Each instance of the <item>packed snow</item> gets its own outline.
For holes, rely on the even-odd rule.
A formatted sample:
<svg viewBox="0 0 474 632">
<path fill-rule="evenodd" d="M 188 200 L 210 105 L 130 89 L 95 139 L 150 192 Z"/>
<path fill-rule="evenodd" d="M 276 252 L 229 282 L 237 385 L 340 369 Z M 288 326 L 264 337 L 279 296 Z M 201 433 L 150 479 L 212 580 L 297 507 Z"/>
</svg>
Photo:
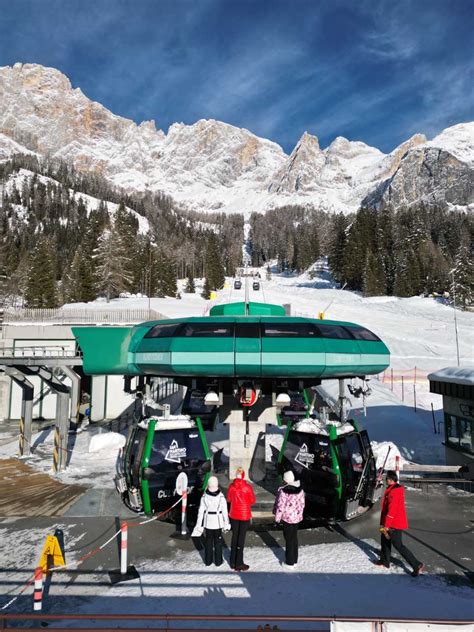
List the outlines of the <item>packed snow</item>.
<svg viewBox="0 0 474 632">
<path fill-rule="evenodd" d="M 466 619 L 472 616 L 472 589 L 466 586 L 451 585 L 435 575 L 426 575 L 416 579 L 408 578 L 402 565 L 394 564 L 390 572 L 371 563 L 377 558 L 378 543 L 371 539 L 352 542 L 300 546 L 298 568 L 287 572 L 281 565 L 284 550 L 265 546 L 246 546 L 245 558 L 252 568 L 249 573 L 236 573 L 229 568 L 226 549 L 224 565 L 205 567 L 199 551 L 182 550 L 179 541 L 169 539 L 170 554 L 159 560 L 133 556 L 133 563 L 140 575 L 139 579 L 111 585 L 103 568 L 81 574 L 66 570 L 54 573 L 46 600 L 48 612 L 56 614 L 67 611 L 83 614 L 155 614 L 178 613 L 182 615 L 220 615 L 237 614 L 275 616 L 281 615 L 312 616 L 332 616 L 388 617 Z M 5 551 L 15 550 L 17 571 L 9 577 L 20 585 L 29 579 L 30 573 L 26 570 L 33 567 L 39 558 L 47 529 L 10 530 L 4 522 L 0 530 Z M 71 537 L 71 525 L 58 523 L 65 535 L 67 563 L 71 566 L 86 551 L 87 535 Z M 68 621 L 68 628 L 81 625 Z"/>
</svg>

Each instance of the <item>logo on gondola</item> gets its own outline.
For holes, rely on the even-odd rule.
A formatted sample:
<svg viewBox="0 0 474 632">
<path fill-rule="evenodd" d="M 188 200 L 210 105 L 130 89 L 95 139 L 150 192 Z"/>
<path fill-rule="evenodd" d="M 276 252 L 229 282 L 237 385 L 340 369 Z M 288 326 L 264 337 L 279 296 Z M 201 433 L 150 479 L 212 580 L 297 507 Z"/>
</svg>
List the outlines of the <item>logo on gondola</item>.
<svg viewBox="0 0 474 632">
<path fill-rule="evenodd" d="M 303 467 L 307 468 L 314 463 L 314 454 L 309 452 L 308 453 L 308 448 L 306 444 L 303 444 L 295 458 L 295 462 L 297 462 L 303 466 Z"/>
<path fill-rule="evenodd" d="M 186 458 L 187 451 L 185 446 L 184 448 L 179 448 L 178 442 L 174 439 L 171 443 L 165 457 L 166 461 L 180 463 L 182 458 Z"/>
</svg>

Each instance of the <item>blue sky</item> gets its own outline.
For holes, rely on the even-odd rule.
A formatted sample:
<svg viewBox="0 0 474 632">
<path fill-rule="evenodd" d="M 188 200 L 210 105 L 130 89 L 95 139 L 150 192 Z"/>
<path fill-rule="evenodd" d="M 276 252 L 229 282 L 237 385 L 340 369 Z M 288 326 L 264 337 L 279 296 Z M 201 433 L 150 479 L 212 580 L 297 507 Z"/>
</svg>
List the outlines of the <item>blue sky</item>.
<svg viewBox="0 0 474 632">
<path fill-rule="evenodd" d="M 279 143 L 289 153 L 305 130 L 317 135 L 323 148 L 339 135 L 363 141 L 388 152 L 417 131 L 432 137 L 449 125 L 474 119 L 474 0 L 284 0 L 0 0 L 0 67 L 24 61 L 60 68 L 76 87 L 117 114 L 139 121 L 153 119 L 165 132 L 174 121 L 192 123 L 202 118 L 214 118 L 249 130 Z"/>
</svg>

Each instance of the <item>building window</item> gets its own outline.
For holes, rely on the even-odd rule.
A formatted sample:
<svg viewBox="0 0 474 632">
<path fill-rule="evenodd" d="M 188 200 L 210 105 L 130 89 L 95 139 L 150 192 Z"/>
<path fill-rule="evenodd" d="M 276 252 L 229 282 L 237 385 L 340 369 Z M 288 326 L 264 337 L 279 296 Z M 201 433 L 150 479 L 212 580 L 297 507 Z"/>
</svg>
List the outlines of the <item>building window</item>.
<svg viewBox="0 0 474 632">
<path fill-rule="evenodd" d="M 474 420 L 470 420 L 445 413 L 445 425 L 446 441 L 449 445 L 457 448 L 464 452 L 474 453 Z"/>
</svg>

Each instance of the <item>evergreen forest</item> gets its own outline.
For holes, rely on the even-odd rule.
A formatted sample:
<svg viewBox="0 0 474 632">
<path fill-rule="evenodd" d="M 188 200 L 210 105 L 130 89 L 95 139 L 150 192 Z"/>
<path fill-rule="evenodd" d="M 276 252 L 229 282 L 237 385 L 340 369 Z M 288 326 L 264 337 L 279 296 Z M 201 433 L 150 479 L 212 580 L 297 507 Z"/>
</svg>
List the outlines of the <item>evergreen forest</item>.
<svg viewBox="0 0 474 632">
<path fill-rule="evenodd" d="M 0 263 L 3 293 L 7 303 L 37 308 L 54 307 L 66 303 L 91 301 L 101 296 L 109 300 L 126 293 L 160 297 L 177 295 L 177 279 L 187 279 L 184 292 L 196 292 L 195 278 L 203 279 L 202 296 L 208 298 L 213 290 L 222 288 L 226 276 L 233 276 L 242 262 L 242 245 L 244 238 L 244 214 L 196 213 L 180 208 L 164 194 L 124 194 L 96 174 L 80 173 L 63 163 L 40 161 L 35 157 L 19 155 L 0 165 L 1 206 L 0 211 Z M 474 302 L 473 253 L 474 219 L 465 212 L 421 205 L 408 208 L 362 208 L 355 214 L 332 214 L 313 208 L 289 206 L 250 215 L 250 242 L 253 267 L 275 262 L 279 272 L 299 273 L 310 269 L 319 258 L 326 257 L 332 277 L 341 287 L 362 292 L 365 296 L 386 295 L 406 296 L 450 293 L 464 309 Z"/>
</svg>

